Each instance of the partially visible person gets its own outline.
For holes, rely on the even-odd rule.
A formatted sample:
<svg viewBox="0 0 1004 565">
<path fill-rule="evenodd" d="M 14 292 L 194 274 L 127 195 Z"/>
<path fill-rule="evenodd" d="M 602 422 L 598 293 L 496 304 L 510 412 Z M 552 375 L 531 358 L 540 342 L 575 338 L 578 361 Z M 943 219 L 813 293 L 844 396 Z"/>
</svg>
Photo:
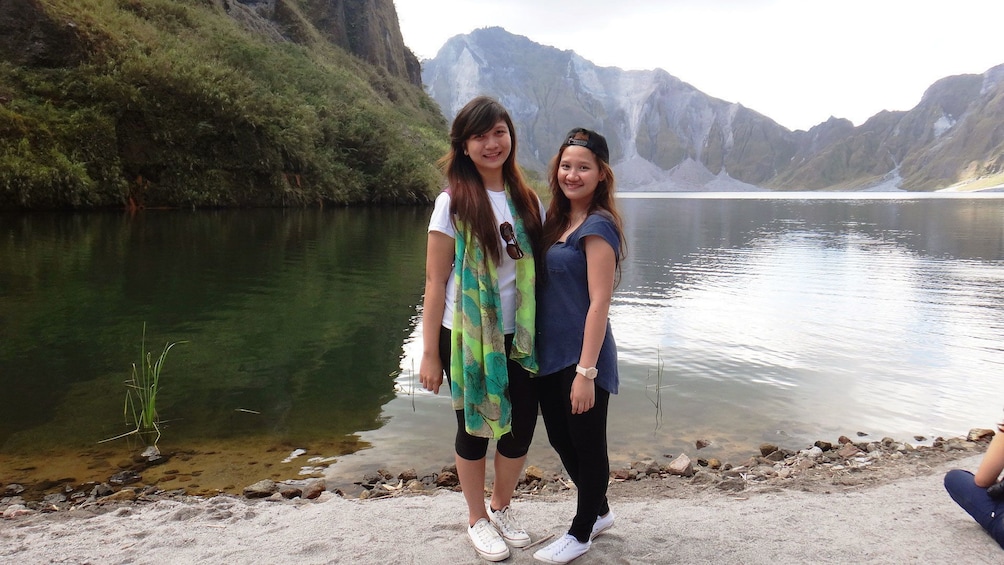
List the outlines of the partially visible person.
<svg viewBox="0 0 1004 565">
<path fill-rule="evenodd" d="M 460 110 L 451 126 L 449 151 L 440 161 L 449 186 L 437 197 L 428 232 L 425 293 L 423 305 L 423 350 L 419 378 L 424 387 L 437 395 L 445 375 L 448 379 L 457 420 L 455 456 L 458 477 L 468 509 L 468 535 L 480 557 L 492 562 L 508 558 L 509 546 L 526 547 L 531 538 L 517 522 L 509 503 L 521 474 L 536 425 L 539 404 L 530 376 L 536 373 L 535 316 L 536 255 L 539 249 L 543 210 L 539 199 L 526 183 L 516 162 L 517 144 L 513 122 L 503 105 L 488 97 L 476 97 Z M 485 507 L 486 458 L 490 438 L 497 440 L 494 458 L 494 482 L 489 509 Z"/>
<path fill-rule="evenodd" d="M 1004 423 L 999 423 L 995 434 L 975 474 L 965 470 L 957 469 L 949 470 L 944 479 L 944 485 L 951 497 L 982 526 L 999 545 L 1004 549 L 1004 485 L 999 481 L 1004 468 Z"/>
<path fill-rule="evenodd" d="M 577 489 L 576 513 L 566 534 L 533 554 L 535 559 L 548 563 L 565 564 L 587 552 L 594 537 L 613 526 L 614 518 L 606 497 L 610 469 L 607 445 L 607 418 L 610 395 L 618 392 L 617 352 L 607 314 L 625 246 L 621 221 L 614 200 L 615 179 L 609 163 L 609 151 L 605 137 L 593 131 L 576 127 L 566 135 L 549 169 L 549 185 L 552 198 L 544 224 L 545 273 L 538 287 L 538 350 L 541 370 L 535 381 L 548 438 Z"/>
</svg>

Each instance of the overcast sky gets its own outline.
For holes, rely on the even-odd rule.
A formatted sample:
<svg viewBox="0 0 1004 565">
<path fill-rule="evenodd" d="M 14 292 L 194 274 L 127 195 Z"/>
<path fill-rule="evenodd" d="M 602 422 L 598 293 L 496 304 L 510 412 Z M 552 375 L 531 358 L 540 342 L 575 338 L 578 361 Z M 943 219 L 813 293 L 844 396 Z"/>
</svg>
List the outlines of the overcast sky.
<svg viewBox="0 0 1004 565">
<path fill-rule="evenodd" d="M 596 65 L 638 70 L 660 68 L 712 96 L 756 110 L 791 129 L 807 129 L 833 116 L 850 119 L 857 126 L 881 110 L 908 110 L 915 106 L 928 86 L 944 76 L 985 71 L 1004 62 L 1004 0 L 495 0 L 395 0 L 405 44 L 421 59 L 432 58 L 449 37 L 496 25 L 541 44 L 574 51 Z"/>
</svg>

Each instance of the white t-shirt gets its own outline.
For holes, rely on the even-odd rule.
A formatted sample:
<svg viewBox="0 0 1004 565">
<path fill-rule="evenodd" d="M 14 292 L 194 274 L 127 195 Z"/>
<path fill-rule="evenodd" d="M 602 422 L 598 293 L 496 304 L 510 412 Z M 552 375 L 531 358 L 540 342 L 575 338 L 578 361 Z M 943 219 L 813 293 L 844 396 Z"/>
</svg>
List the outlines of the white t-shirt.
<svg viewBox="0 0 1004 565">
<path fill-rule="evenodd" d="M 502 248 L 502 262 L 497 267 L 500 296 L 502 304 L 503 325 L 504 333 L 511 334 L 515 332 L 516 296 L 516 263 L 505 251 L 505 242 L 502 238 L 500 231 L 496 229 Z M 443 192 L 436 199 L 428 230 L 441 232 L 455 239 L 456 231 L 450 212 L 451 197 L 447 192 Z M 497 226 L 505 222 L 515 225 L 512 214 L 506 201 L 506 192 L 487 191 Z M 456 291 L 455 279 L 457 266 L 454 264 L 454 270 L 446 287 L 446 299 L 442 325 L 448 329 L 452 329 Z M 544 210 L 538 199 L 542 220 Z"/>
</svg>

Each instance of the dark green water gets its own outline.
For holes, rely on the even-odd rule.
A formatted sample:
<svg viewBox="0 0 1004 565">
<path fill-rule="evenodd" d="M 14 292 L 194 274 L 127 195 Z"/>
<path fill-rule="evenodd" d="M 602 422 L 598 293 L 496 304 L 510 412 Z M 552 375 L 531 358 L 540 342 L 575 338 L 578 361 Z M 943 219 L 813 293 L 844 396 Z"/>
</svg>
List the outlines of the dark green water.
<svg viewBox="0 0 1004 565">
<path fill-rule="evenodd" d="M 133 449 L 123 440 L 97 445 L 97 441 L 128 431 L 123 422 L 124 383 L 138 358 L 142 329 L 146 322 L 148 347 L 158 353 L 167 342 L 186 341 L 172 349 L 163 371 L 158 411 L 165 424 L 161 446 L 166 449 L 205 445 L 222 454 L 237 444 L 281 451 L 287 446 L 331 444 L 328 449 L 352 450 L 354 434 L 381 426 L 381 406 L 394 396 L 393 377 L 423 289 L 426 209 L 341 209 L 292 211 L 147 212 L 134 216 L 116 214 L 0 216 L 0 386 L 5 400 L 0 416 L 0 484 L 13 480 L 11 466 L 44 467 L 32 458 L 58 460 L 83 453 L 97 460 L 116 460 Z M 67 470 L 80 481 L 85 471 Z"/>
</svg>

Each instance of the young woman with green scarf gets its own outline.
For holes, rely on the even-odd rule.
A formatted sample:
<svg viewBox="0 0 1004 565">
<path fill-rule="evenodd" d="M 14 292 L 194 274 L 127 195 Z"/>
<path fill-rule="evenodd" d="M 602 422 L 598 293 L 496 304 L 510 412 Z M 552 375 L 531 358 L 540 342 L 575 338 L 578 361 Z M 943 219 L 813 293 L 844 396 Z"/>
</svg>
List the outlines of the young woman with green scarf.
<svg viewBox="0 0 1004 565">
<path fill-rule="evenodd" d="M 535 341 L 535 302 L 536 262 L 542 230 L 543 211 L 539 198 L 527 185 L 516 162 L 517 145 L 514 125 L 506 109 L 494 99 L 478 96 L 461 109 L 451 125 L 449 151 L 439 162 L 449 185 L 436 201 L 428 232 L 425 295 L 423 305 L 423 352 L 419 375 L 423 387 L 437 394 L 446 374 L 458 423 L 455 445 L 457 473 L 469 512 L 468 534 L 479 556 L 494 562 L 508 558 L 509 546 L 524 547 L 530 544 L 530 537 L 518 523 L 508 505 L 521 475 L 536 423 L 539 403 L 530 377 L 537 372 Z M 485 507 L 484 494 L 488 443 L 495 439 L 494 482 L 489 509 Z"/>
</svg>

